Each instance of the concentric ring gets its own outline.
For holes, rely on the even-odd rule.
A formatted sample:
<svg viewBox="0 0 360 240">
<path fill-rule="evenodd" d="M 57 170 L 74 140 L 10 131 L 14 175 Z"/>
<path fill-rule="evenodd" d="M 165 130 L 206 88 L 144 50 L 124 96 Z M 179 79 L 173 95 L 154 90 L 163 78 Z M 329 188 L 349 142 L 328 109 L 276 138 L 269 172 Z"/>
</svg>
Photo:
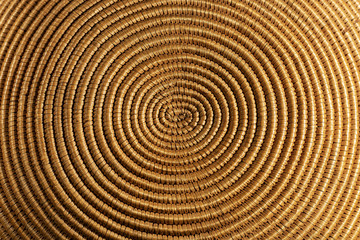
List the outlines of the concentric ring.
<svg viewBox="0 0 360 240">
<path fill-rule="evenodd" d="M 360 166 L 359 128 L 360 66 L 360 6 L 356 1 L 304 0 L 224 0 L 218 1 L 172 0 L 163 1 L 141 0 L 112 1 L 108 0 L 67 1 L 60 0 L 43 1 L 5 0 L 0 5 L 0 184 L 0 239 L 357 239 L 360 232 L 359 174 Z"/>
</svg>

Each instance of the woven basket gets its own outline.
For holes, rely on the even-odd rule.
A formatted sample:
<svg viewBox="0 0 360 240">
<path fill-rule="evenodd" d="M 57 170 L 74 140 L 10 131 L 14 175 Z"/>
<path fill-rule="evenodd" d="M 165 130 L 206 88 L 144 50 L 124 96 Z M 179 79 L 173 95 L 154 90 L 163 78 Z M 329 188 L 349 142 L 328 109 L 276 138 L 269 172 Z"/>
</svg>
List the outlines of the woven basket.
<svg viewBox="0 0 360 240">
<path fill-rule="evenodd" d="M 360 134 L 360 2 L 355 0 L 75 0 L 1 0 L 0 8 L 0 239 L 360 239 Z"/>
</svg>

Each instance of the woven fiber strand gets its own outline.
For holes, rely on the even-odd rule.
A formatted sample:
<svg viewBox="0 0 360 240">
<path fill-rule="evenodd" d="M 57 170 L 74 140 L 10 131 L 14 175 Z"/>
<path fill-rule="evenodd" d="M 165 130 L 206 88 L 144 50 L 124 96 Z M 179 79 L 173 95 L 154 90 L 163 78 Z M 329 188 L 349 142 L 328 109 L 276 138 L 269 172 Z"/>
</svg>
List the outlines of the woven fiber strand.
<svg viewBox="0 0 360 240">
<path fill-rule="evenodd" d="M 0 9 L 0 239 L 359 239 L 360 187 L 359 105 L 360 89 L 360 3 L 356 0 L 144 0 L 73 0 L 1 0 Z"/>
</svg>

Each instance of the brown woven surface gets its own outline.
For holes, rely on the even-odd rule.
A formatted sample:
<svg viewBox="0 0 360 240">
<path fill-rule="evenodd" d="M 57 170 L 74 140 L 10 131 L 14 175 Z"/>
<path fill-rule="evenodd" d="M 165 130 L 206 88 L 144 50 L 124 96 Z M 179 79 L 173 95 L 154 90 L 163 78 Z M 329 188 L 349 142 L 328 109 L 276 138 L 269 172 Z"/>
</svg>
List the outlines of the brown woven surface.
<svg viewBox="0 0 360 240">
<path fill-rule="evenodd" d="M 359 103 L 360 93 L 360 2 L 356 0 L 212 0 L 208 1 L 186 0 L 113 0 L 1 0 L 0 8 L 0 239 L 359 239 L 360 189 Z"/>
</svg>

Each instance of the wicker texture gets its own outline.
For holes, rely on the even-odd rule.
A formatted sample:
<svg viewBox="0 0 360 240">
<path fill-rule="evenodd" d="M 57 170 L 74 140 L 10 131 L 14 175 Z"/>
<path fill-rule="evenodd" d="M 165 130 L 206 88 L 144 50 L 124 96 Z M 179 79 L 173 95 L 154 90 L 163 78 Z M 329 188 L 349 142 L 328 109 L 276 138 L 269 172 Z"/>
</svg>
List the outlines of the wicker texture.
<svg viewBox="0 0 360 240">
<path fill-rule="evenodd" d="M 0 239 L 359 239 L 360 185 L 359 107 L 360 103 L 360 3 L 356 0 L 144 0 L 87 0 L 1 0 L 0 8 Z"/>
</svg>

